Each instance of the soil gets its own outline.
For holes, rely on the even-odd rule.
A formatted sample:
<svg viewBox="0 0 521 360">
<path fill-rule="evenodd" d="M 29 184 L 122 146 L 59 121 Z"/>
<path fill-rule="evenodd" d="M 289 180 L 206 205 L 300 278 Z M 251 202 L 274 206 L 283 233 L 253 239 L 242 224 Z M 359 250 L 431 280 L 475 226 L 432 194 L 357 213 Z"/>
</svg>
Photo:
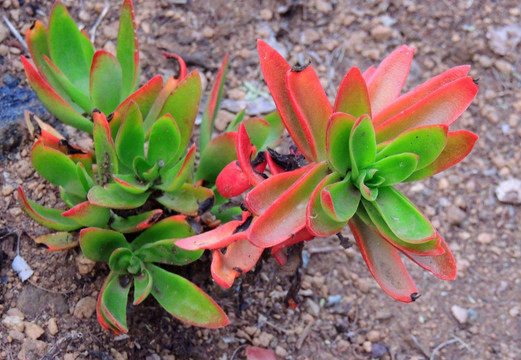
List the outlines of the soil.
<svg viewBox="0 0 521 360">
<path fill-rule="evenodd" d="M 92 312 L 92 304 L 108 271 L 106 266 L 89 264 L 76 249 L 52 254 L 23 235 L 20 242 L 20 254 L 35 272 L 30 279 L 22 283 L 10 266 L 16 254 L 15 236 L 1 237 L 0 308 L 0 359 L 245 359 L 245 345 L 256 345 L 275 350 L 280 359 L 521 359 L 521 206 L 499 201 L 494 191 L 502 181 L 520 176 L 521 107 L 520 72 L 521 8 L 517 0 L 397 1 L 296 0 L 228 1 L 137 0 L 135 4 L 141 53 L 142 83 L 157 73 L 167 76 L 172 72 L 160 52 L 176 52 L 186 57 L 190 69 L 199 68 L 209 81 L 227 52 L 231 57 L 225 96 L 233 102 L 267 90 L 259 70 L 255 38 L 265 39 L 277 47 L 292 64 L 311 60 L 332 99 L 344 73 L 353 65 L 366 69 L 402 43 L 416 48 L 416 54 L 406 86 L 407 90 L 459 63 L 472 65 L 471 75 L 480 82 L 480 90 L 472 105 L 453 126 L 477 132 L 481 137 L 471 155 L 454 168 L 403 189 L 426 214 L 444 236 L 457 259 L 459 273 L 455 282 L 442 281 L 406 262 L 422 295 L 415 303 L 402 304 L 388 297 L 373 280 L 356 246 L 345 250 L 336 238 L 318 239 L 305 244 L 297 309 L 288 308 L 283 302 L 298 267 L 288 265 L 280 268 L 269 256 L 258 273 L 245 274 L 227 291 L 211 282 L 208 259 L 197 264 L 187 276 L 206 290 L 227 312 L 232 324 L 217 331 L 185 326 L 170 316 L 151 299 L 128 311 L 130 333 L 116 338 L 102 330 Z M 63 207 L 55 188 L 43 182 L 32 168 L 29 157 L 32 140 L 23 126 L 18 127 L 21 143 L 3 154 L 0 162 L 1 212 L 0 227 L 35 236 L 50 232 L 25 216 L 15 198 L 16 188 L 21 184 L 31 197 L 46 206 Z M 107 2 L 110 9 L 96 30 L 96 45 L 114 51 L 119 7 L 113 2 L 85 0 L 80 2 L 64 1 L 74 17 L 89 33 Z M 46 22 L 51 2 L 3 0 L 0 9 L 21 33 L 37 19 Z M 28 53 L 1 22 L 0 27 L 0 73 L 6 86 L 6 73 L 20 80 L 22 88 L 28 87 L 18 55 Z M 25 323 L 7 327 L 5 320 L 10 315 L 25 319 Z M 221 127 L 234 114 L 221 110 L 217 126 Z M 69 137 L 79 138 L 83 135 L 64 127 Z M 353 242 L 348 229 L 344 235 Z"/>
</svg>

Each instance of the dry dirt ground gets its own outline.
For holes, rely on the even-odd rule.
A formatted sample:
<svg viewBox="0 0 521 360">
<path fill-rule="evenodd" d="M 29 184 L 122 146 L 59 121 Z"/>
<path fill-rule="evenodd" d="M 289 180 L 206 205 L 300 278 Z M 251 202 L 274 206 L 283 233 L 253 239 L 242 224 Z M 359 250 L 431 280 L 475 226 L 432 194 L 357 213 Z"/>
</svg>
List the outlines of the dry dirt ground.
<svg viewBox="0 0 521 360">
<path fill-rule="evenodd" d="M 24 324 L 0 323 L 0 358 L 10 359 L 244 359 L 244 345 L 254 344 L 275 350 L 280 359 L 521 359 L 521 206 L 498 201 L 495 190 L 502 181 L 520 177 L 521 108 L 520 73 L 521 6 L 517 0 L 492 1 L 478 0 L 444 1 L 385 0 L 247 1 L 135 0 L 142 64 L 142 82 L 158 73 L 167 76 L 171 71 L 160 55 L 163 50 L 185 55 L 191 69 L 198 68 L 211 80 L 226 52 L 232 56 L 225 97 L 231 99 L 227 108 L 266 89 L 258 67 L 255 39 L 262 38 L 277 46 L 292 63 L 311 59 L 332 98 L 343 74 L 353 65 L 366 69 L 402 43 L 416 48 L 416 55 L 406 87 L 411 88 L 455 65 L 472 64 L 471 76 L 479 80 L 480 91 L 469 109 L 454 126 L 478 132 L 480 139 L 471 155 L 455 168 L 404 189 L 437 226 L 457 258 L 459 273 L 455 282 L 442 281 L 414 266 L 409 267 L 423 296 L 412 304 L 397 303 L 380 290 L 368 271 L 356 246 L 344 250 L 335 239 L 317 239 L 305 245 L 298 309 L 290 310 L 282 302 L 292 280 L 293 269 L 279 268 L 269 257 L 258 274 L 245 275 L 231 290 L 221 290 L 210 280 L 208 260 L 185 273 L 213 296 L 229 315 L 232 324 L 221 330 L 203 330 L 184 325 L 169 316 L 151 299 L 128 311 L 130 334 L 116 338 L 100 329 L 91 307 L 108 269 L 100 265 L 77 272 L 82 263 L 79 250 L 51 254 L 23 236 L 19 251 L 36 273 L 23 284 L 11 268 L 17 244 L 11 236 L 1 239 L 0 318 L 23 316 Z M 0 226 L 37 235 L 48 232 L 23 214 L 13 192 L 19 184 L 44 205 L 61 206 L 54 188 L 45 184 L 32 169 L 28 155 L 32 143 L 22 125 L 23 142 L 0 160 L 1 214 Z M 106 3 L 111 6 L 96 31 L 96 46 L 114 50 L 119 1 L 63 1 L 87 31 L 91 30 Z M 0 10 L 22 33 L 36 18 L 46 21 L 51 1 L 2 0 Z M 14 76 L 27 86 L 18 56 L 27 52 L 1 23 L 0 28 L 0 73 Z M 234 111 L 221 111 L 218 125 L 221 129 Z M 72 137 L 82 135 L 68 131 Z"/>
</svg>

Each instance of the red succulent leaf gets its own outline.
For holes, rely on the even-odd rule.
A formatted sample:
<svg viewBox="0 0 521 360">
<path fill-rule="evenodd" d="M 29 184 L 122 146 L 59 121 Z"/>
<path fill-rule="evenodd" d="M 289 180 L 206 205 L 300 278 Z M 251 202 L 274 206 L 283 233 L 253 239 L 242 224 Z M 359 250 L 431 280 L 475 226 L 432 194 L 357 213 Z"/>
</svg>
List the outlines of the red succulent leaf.
<svg viewBox="0 0 521 360">
<path fill-rule="evenodd" d="M 130 216 L 126 218 L 121 217 L 115 214 L 113 216 L 114 218 L 110 225 L 111 228 L 119 232 L 124 233 L 128 233 L 140 231 L 144 230 L 150 227 L 156 223 L 160 219 L 163 212 L 161 209 L 157 209 L 136 215 Z"/>
<path fill-rule="evenodd" d="M 372 65 L 364 71 L 363 76 L 363 77 L 367 84 L 369 82 L 376 71 L 376 67 Z"/>
<path fill-rule="evenodd" d="M 278 359 L 274 351 L 270 349 L 265 349 L 258 347 L 251 346 L 247 346 L 246 349 L 246 354 L 247 360 L 278 360 Z"/>
<path fill-rule="evenodd" d="M 401 250 L 404 254 L 421 267 L 431 272 L 437 277 L 443 280 L 453 280 L 456 278 L 457 272 L 456 262 L 444 239 L 438 234 L 437 235 L 440 240 L 440 244 L 444 251 L 444 253 L 440 255 L 430 256 L 424 256 L 407 251 Z"/>
<path fill-rule="evenodd" d="M 239 165 L 238 161 L 232 161 L 223 169 L 217 177 L 216 182 L 216 186 L 218 193 L 224 197 L 229 198 L 240 195 L 251 187 L 252 185 L 247 177 Z"/>
<path fill-rule="evenodd" d="M 106 226 L 110 218 L 110 211 L 109 209 L 96 206 L 87 201 L 85 201 L 62 213 L 62 216 L 67 217 L 72 219 L 83 226 L 104 227 Z"/>
<path fill-rule="evenodd" d="M 273 202 L 251 227 L 249 240 L 253 245 L 264 248 L 274 246 L 285 241 L 293 236 L 306 225 L 306 210 L 309 199 L 313 191 L 320 182 L 327 174 L 328 168 L 326 162 L 310 165 L 309 170 L 296 181 L 292 186 Z M 248 205 L 248 197 L 246 201 Z"/>
<path fill-rule="evenodd" d="M 405 45 L 403 45 L 392 52 L 379 64 L 371 78 L 367 83 L 369 96 L 371 103 L 372 114 L 376 114 L 386 106 L 396 99 L 399 95 L 404 85 L 409 72 L 415 50 Z"/>
<path fill-rule="evenodd" d="M 467 75 L 470 70 L 470 65 L 461 65 L 448 70 L 428 80 L 419 86 L 403 95 L 377 113 L 372 117 L 373 123 L 376 127 L 377 126 L 410 107 L 440 88 L 456 80 L 467 76 Z"/>
<path fill-rule="evenodd" d="M 172 59 L 170 60 L 174 62 L 174 70 L 176 73 L 174 74 L 174 78 L 180 81 L 184 79 L 187 76 L 188 72 L 186 64 L 183 58 L 180 56 L 176 54 L 163 52 L 163 56 L 167 59 Z"/>
<path fill-rule="evenodd" d="M 284 172 L 269 178 L 264 181 L 251 190 L 246 197 L 245 203 L 250 212 L 256 215 L 260 215 L 264 213 L 269 206 L 281 196 L 299 179 L 312 167 L 309 165 L 289 172 Z"/>
<path fill-rule="evenodd" d="M 265 152 L 266 160 L 269 170 L 272 175 L 276 175 L 287 171 L 275 163 L 269 152 Z"/>
<path fill-rule="evenodd" d="M 277 51 L 272 48 L 263 40 L 258 40 L 257 44 L 260 61 L 261 69 L 268 87 L 271 93 L 282 120 L 291 137 L 304 156 L 309 160 L 314 160 L 314 154 L 307 140 L 311 137 L 311 131 L 307 125 L 300 122 L 296 114 L 290 99 L 286 84 L 286 73 L 291 70 L 291 67 Z"/>
<path fill-rule="evenodd" d="M 369 115 L 371 118 L 371 106 L 367 86 L 363 76 L 358 68 L 352 67 L 345 76 L 340 85 L 335 102 L 334 109 L 335 112 L 340 112 L 352 115 L 354 118 L 358 118 L 365 114 Z"/>
<path fill-rule="evenodd" d="M 286 75 L 286 83 L 288 90 L 289 97 L 302 128 L 305 132 L 307 142 L 310 147 L 315 161 L 321 161 L 326 159 L 326 131 L 329 117 L 333 111 L 326 94 L 314 69 L 310 65 L 304 69 L 300 71 L 289 71 Z M 309 133 L 304 130 L 309 129 Z"/>
<path fill-rule="evenodd" d="M 439 124 L 450 125 L 466 110 L 476 95 L 478 88 L 471 77 L 464 77 L 449 83 L 441 87 L 400 113 L 382 123 L 375 129 L 378 143 L 391 139 L 408 130 L 419 126 Z"/>
<path fill-rule="evenodd" d="M 356 216 L 348 222 L 350 227 L 364 259 L 371 273 L 382 289 L 389 295 L 397 300 L 404 302 L 410 302 L 415 300 L 418 295 L 418 291 L 412 279 L 403 264 L 397 250 L 358 218 Z"/>
<path fill-rule="evenodd" d="M 263 250 L 264 249 L 256 247 L 249 242 L 245 233 L 241 233 L 242 237 L 227 246 L 224 254 L 219 250 L 214 250 L 212 253 L 212 261 L 211 270 L 212 276 L 217 283 L 222 286 L 227 288 L 231 287 L 235 278 L 252 269 L 255 265 L 262 254 Z"/>
<path fill-rule="evenodd" d="M 263 181 L 264 177 L 259 174 L 253 167 L 251 161 L 252 157 L 255 153 L 256 149 L 251 143 L 249 136 L 243 123 L 241 123 L 239 127 L 238 135 L 237 152 L 238 161 L 243 172 L 253 186 L 257 185 Z"/>
<path fill-rule="evenodd" d="M 461 161 L 471 152 L 478 137 L 477 135 L 469 131 L 463 130 L 460 130 L 448 133 L 447 142 L 443 150 L 436 160 L 424 168 L 413 173 L 406 181 L 413 181 L 422 179 L 434 175 L 447 169 Z"/>
<path fill-rule="evenodd" d="M 286 263 L 287 259 L 286 255 L 283 250 L 288 247 L 303 241 L 310 241 L 316 236 L 312 234 L 307 228 L 303 228 L 303 229 L 297 232 L 294 237 L 291 238 L 282 243 L 279 244 L 271 248 L 271 253 L 282 267 Z"/>
</svg>

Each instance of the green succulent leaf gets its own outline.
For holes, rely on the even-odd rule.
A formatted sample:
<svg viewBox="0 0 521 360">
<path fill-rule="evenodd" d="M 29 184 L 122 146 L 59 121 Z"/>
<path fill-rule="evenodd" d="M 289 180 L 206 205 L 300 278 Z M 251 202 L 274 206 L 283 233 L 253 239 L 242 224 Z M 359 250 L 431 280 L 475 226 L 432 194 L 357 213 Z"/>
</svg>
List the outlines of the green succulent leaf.
<svg viewBox="0 0 521 360">
<path fill-rule="evenodd" d="M 161 240 L 182 238 L 194 235 L 194 231 L 187 222 L 185 217 L 181 215 L 175 215 L 162 220 L 151 227 L 147 229 L 132 241 L 131 246 L 134 251 L 139 249 L 145 245 L 149 245 Z"/>
<path fill-rule="evenodd" d="M 108 114 L 114 111 L 119 104 L 122 98 L 121 94 L 122 74 L 122 69 L 116 57 L 104 50 L 98 50 L 94 55 L 90 73 L 90 96 L 95 106 L 100 109 L 103 113 Z"/>
<path fill-rule="evenodd" d="M 384 181 L 377 185 L 382 186 L 387 186 L 402 182 L 406 179 L 416 170 L 418 162 L 419 156 L 412 153 L 403 153 L 395 155 L 391 155 L 380 160 L 371 165 L 371 168 L 376 169 L 378 176 L 382 177 Z"/>
<path fill-rule="evenodd" d="M 417 169 L 421 169 L 432 163 L 440 155 L 447 143 L 448 126 L 444 125 L 433 125 L 412 129 L 402 134 L 393 140 L 377 154 L 377 161 L 386 157 L 403 153 L 413 153 L 419 155 Z"/>
<path fill-rule="evenodd" d="M 79 196 L 72 193 L 68 192 L 62 187 L 60 185 L 59 190 L 60 196 L 63 201 L 67 206 L 71 208 L 85 201 L 87 197 L 83 196 Z"/>
<path fill-rule="evenodd" d="M 378 195 L 379 191 L 377 187 L 369 186 L 366 182 L 370 181 L 370 179 L 367 179 L 368 175 L 368 171 L 367 170 L 363 170 L 360 174 L 355 180 L 356 185 L 358 188 L 362 197 L 369 201 L 375 201 Z"/>
<path fill-rule="evenodd" d="M 157 222 L 163 213 L 161 209 L 156 209 L 158 210 L 153 210 L 136 215 L 133 215 L 126 218 L 113 214 L 113 220 L 110 224 L 111 228 L 121 233 L 130 233 L 145 230 Z"/>
<path fill-rule="evenodd" d="M 65 250 L 76 247 L 78 244 L 78 242 L 73 234 L 66 232 L 58 232 L 39 236 L 34 241 L 39 244 L 44 244 L 50 251 L 54 251 Z"/>
<path fill-rule="evenodd" d="M 226 132 L 232 132 L 237 131 L 240 124 L 244 119 L 246 111 L 246 109 L 244 108 L 237 114 L 234 120 L 229 123 L 226 129 Z"/>
<path fill-rule="evenodd" d="M 111 255 L 116 249 L 123 248 L 131 248 L 124 235 L 116 231 L 91 227 L 81 230 L 80 235 L 80 246 L 84 255 L 91 260 L 96 261 L 109 262 Z"/>
<path fill-rule="evenodd" d="M 114 182 L 123 190 L 129 193 L 134 194 L 141 194 L 145 192 L 149 189 L 152 184 L 149 182 L 142 182 L 141 180 L 137 179 L 135 175 L 127 174 L 119 174 L 117 175 L 113 175 Z"/>
<path fill-rule="evenodd" d="M 178 190 L 171 193 L 167 193 L 155 199 L 162 205 L 170 209 L 185 215 L 192 216 L 200 215 L 204 212 L 212 207 L 214 200 L 214 195 L 211 189 L 186 183 Z"/>
<path fill-rule="evenodd" d="M 349 154 L 354 178 L 359 176 L 360 171 L 364 169 L 375 161 L 376 153 L 376 142 L 374 128 L 370 119 L 366 114 L 357 120 L 352 129 L 349 140 Z"/>
<path fill-rule="evenodd" d="M 169 239 L 167 240 L 160 240 L 153 243 L 142 246 L 135 254 L 141 258 L 145 263 L 159 263 L 183 266 L 197 260 L 203 254 L 204 250 L 202 249 L 198 251 L 192 251 L 184 250 L 176 246 L 175 243 L 178 239 Z"/>
<path fill-rule="evenodd" d="M 276 147 L 282 141 L 281 136 L 285 129 L 281 118 L 279 113 L 276 111 L 267 115 L 264 119 L 270 125 L 269 129 L 269 133 L 262 147 L 259 147 L 260 150 L 264 150 L 269 147 Z"/>
<path fill-rule="evenodd" d="M 123 3 L 120 17 L 117 44 L 117 58 L 122 70 L 122 98 L 126 97 L 136 88 L 139 75 L 139 57 L 137 40 L 134 19 L 134 12 L 133 5 L 131 0 L 125 0 Z"/>
<path fill-rule="evenodd" d="M 162 184 L 155 186 L 155 188 L 168 192 L 175 192 L 192 176 L 195 159 L 195 143 L 189 150 L 185 157 L 180 161 L 173 167 L 164 172 L 161 177 Z"/>
<path fill-rule="evenodd" d="M 80 197 L 84 197 L 86 192 L 78 176 L 76 169 L 76 165 L 68 156 L 57 150 L 46 146 L 39 140 L 34 145 L 32 149 L 31 156 L 32 163 L 34 167 L 46 180 L 55 185 L 63 187 L 67 191 Z"/>
<path fill-rule="evenodd" d="M 128 273 L 128 270 L 131 265 L 134 256 L 131 250 L 127 247 L 121 247 L 114 250 L 111 254 L 109 260 L 109 266 L 112 271 L 116 271 L 121 272 Z"/>
<path fill-rule="evenodd" d="M 378 212 L 395 235 L 404 241 L 415 242 L 421 242 L 429 240 L 436 236 L 436 232 L 430 223 L 406 197 L 392 187 L 381 187 L 377 199 L 373 203 Z"/>
<path fill-rule="evenodd" d="M 53 8 L 50 16 L 48 34 L 48 40 L 49 48 L 52 60 L 56 65 L 78 89 L 87 94 L 89 90 L 89 63 L 85 49 L 86 44 L 82 38 L 83 36 L 64 6 L 61 2 L 56 2 Z"/>
<path fill-rule="evenodd" d="M 149 164 L 159 164 L 160 168 L 168 164 L 173 160 L 177 160 L 176 156 L 178 155 L 181 141 L 181 134 L 178 126 L 170 114 L 166 114 L 155 122 L 152 127 L 149 140 L 149 146 L 147 156 L 147 160 Z"/>
<path fill-rule="evenodd" d="M 201 95 L 201 83 L 199 74 L 197 70 L 191 73 L 182 81 L 179 84 L 172 93 L 166 100 L 159 116 L 170 114 L 176 122 L 181 136 L 177 154 L 174 155 L 173 158 L 179 158 L 186 148 L 187 148 L 198 111 Z M 148 128 L 145 122 L 145 133 L 150 129 L 152 124 Z"/>
<path fill-rule="evenodd" d="M 90 188 L 94 187 L 96 184 L 94 180 L 91 175 L 92 175 L 85 167 L 83 163 L 79 162 L 80 163 L 76 163 L 76 168 L 78 176 L 78 178 L 80 181 L 86 193 L 87 192 L 91 189 Z"/>
<path fill-rule="evenodd" d="M 361 196 L 360 192 L 352 183 L 350 178 L 346 177 L 343 181 L 333 183 L 325 186 L 321 192 L 320 195 L 321 204 L 324 211 L 334 220 L 338 222 L 347 222 L 355 213 L 359 205 Z"/>
<path fill-rule="evenodd" d="M 134 159 L 136 156 L 144 157 L 144 150 L 145 136 L 143 128 L 143 122 L 141 113 L 139 107 L 136 102 L 132 101 L 129 104 L 118 131 L 115 141 L 115 148 L 119 159 L 123 164 L 129 168 L 132 168 Z"/>
<path fill-rule="evenodd" d="M 93 205 L 87 201 L 85 201 L 75 206 L 61 215 L 72 219 L 82 226 L 103 227 L 107 226 L 108 222 L 110 218 L 110 211 L 109 209 Z"/>
<path fill-rule="evenodd" d="M 237 143 L 237 132 L 228 132 L 214 138 L 210 141 L 202 152 L 196 174 L 196 180 L 204 180 L 211 184 L 214 184 L 217 177 L 222 170 L 231 162 L 237 159 L 236 149 Z"/>
<path fill-rule="evenodd" d="M 342 113 L 333 113 L 328 122 L 326 142 L 326 153 L 329 163 L 335 171 L 343 175 L 347 173 L 351 166 L 351 159 L 349 146 L 351 130 L 356 122 L 356 119 L 350 115 Z"/>
<path fill-rule="evenodd" d="M 112 183 L 104 187 L 96 186 L 91 189 L 87 195 L 89 201 L 93 204 L 98 206 L 116 209 L 133 209 L 142 206 L 148 198 L 150 194 L 147 192 L 139 194 L 133 194 L 124 190 L 118 185 Z"/>
<path fill-rule="evenodd" d="M 107 184 L 110 180 L 113 174 L 118 174 L 118 161 L 116 152 L 112 138 L 111 131 L 106 118 L 104 114 L 96 111 L 93 115 L 94 123 L 93 137 L 94 141 L 95 153 L 99 179 L 102 184 Z"/>
<path fill-rule="evenodd" d="M 149 271 L 145 268 L 141 274 L 134 276 L 134 298 L 133 305 L 138 305 L 146 299 L 150 293 L 152 289 L 153 284 L 153 280 L 151 275 Z"/>
<path fill-rule="evenodd" d="M 153 279 L 153 285 L 152 294 L 162 307 L 175 317 L 189 324 L 211 328 L 221 327 L 226 325 L 230 322 L 222 309 L 206 294 L 202 290 L 192 283 L 178 275 L 170 273 L 156 266 L 149 264 L 147 267 Z"/>
<path fill-rule="evenodd" d="M 131 282 L 128 275 L 115 272 L 111 272 L 104 285 L 100 294 L 100 308 L 104 315 L 115 328 L 114 330 L 124 333 L 128 332 L 126 317 L 126 310 Z"/>
</svg>

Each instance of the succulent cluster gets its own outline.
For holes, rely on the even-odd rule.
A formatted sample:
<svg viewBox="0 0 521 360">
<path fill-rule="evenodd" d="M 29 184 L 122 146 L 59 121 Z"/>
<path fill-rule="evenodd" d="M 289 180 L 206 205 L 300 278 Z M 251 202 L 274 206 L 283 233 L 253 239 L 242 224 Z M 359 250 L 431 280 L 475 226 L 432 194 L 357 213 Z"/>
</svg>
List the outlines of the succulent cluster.
<svg viewBox="0 0 521 360">
<path fill-rule="evenodd" d="M 31 153 L 32 164 L 41 176 L 58 187 L 68 211 L 44 207 L 27 198 L 22 188 L 17 189 L 22 207 L 35 221 L 58 231 L 35 239 L 55 251 L 79 245 L 87 258 L 107 263 L 111 271 L 99 294 L 97 309 L 100 325 L 117 333 L 127 332 L 126 311 L 131 284 L 134 288 L 134 306 L 151 294 L 170 314 L 187 323 L 209 327 L 225 326 L 229 321 L 220 307 L 197 286 L 169 270 L 168 265 L 184 266 L 198 259 L 205 248 L 212 251 L 211 274 L 218 284 L 229 288 L 237 277 L 253 268 L 266 248 L 281 265 L 286 261 L 285 248 L 300 242 L 333 235 L 349 225 L 371 273 L 384 291 L 399 301 L 410 302 L 419 294 L 399 255 L 403 254 L 441 279 L 455 279 L 456 264 L 447 244 L 417 207 L 393 185 L 427 178 L 459 162 L 470 153 L 478 136 L 466 130 L 449 131 L 449 127 L 468 106 L 478 91 L 466 65 L 451 69 L 400 96 L 412 62 L 413 50 L 405 45 L 395 50 L 377 66 L 362 72 L 357 68 L 350 69 L 340 84 L 335 103 L 331 105 L 312 66 L 292 67 L 264 41 L 258 42 L 261 69 L 278 111 L 263 118 L 245 119 L 243 110 L 222 134 L 212 138 L 213 126 L 222 95 L 229 58 L 225 57 L 209 96 L 199 131 L 199 161 L 196 168 L 196 145 L 189 145 L 203 90 L 197 70 L 189 73 L 181 56 L 164 54 L 175 62 L 178 72 L 165 82 L 158 75 L 137 90 L 139 63 L 132 1 L 123 0 L 116 56 L 101 50 L 96 52 L 85 34 L 79 30 L 61 2 L 56 1 L 47 28 L 38 21 L 25 35 L 35 67 L 22 57 L 28 80 L 42 102 L 58 119 L 92 135 L 93 149 L 83 149 L 68 142 L 58 131 L 34 117 L 28 116 L 28 126 L 37 138 Z M 276 150 L 286 129 L 294 143 L 287 155 Z"/>
</svg>

